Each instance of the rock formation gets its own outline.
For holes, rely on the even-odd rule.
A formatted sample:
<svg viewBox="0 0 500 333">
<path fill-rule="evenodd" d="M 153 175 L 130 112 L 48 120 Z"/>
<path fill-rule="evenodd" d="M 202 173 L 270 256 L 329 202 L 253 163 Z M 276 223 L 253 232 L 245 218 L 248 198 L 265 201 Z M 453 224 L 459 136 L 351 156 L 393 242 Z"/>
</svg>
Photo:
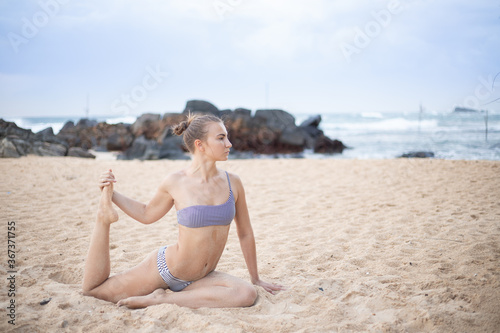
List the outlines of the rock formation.
<svg viewBox="0 0 500 333">
<path fill-rule="evenodd" d="M 233 146 L 232 150 L 238 153 L 265 154 L 300 154 L 306 149 L 325 154 L 341 153 L 346 147 L 339 141 L 328 138 L 319 127 L 321 115 L 311 116 L 298 127 L 295 123 L 295 118 L 286 111 L 278 109 L 269 109 L 257 110 L 253 117 L 251 110 L 242 108 L 220 111 L 211 103 L 200 100 L 192 100 L 187 102 L 186 106 L 182 113 L 150 114 L 143 114 L 132 124 L 109 124 L 85 119 L 81 119 L 76 125 L 72 122 L 67 122 L 56 136 L 50 128 L 35 134 L 14 124 L 0 120 L 0 157 L 16 157 L 31 154 L 57 156 L 95 157 L 88 152 L 88 148 L 98 151 L 120 151 L 119 159 L 188 159 L 181 137 L 173 135 L 171 127 L 186 119 L 187 113 L 204 114 L 213 114 L 223 119 Z"/>
</svg>

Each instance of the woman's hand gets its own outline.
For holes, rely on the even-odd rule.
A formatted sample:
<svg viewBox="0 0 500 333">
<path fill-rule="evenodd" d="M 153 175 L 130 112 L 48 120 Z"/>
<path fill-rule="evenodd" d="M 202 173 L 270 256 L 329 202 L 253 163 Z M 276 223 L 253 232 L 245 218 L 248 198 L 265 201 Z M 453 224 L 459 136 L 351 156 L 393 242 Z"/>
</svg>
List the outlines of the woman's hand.
<svg viewBox="0 0 500 333">
<path fill-rule="evenodd" d="M 286 290 L 287 288 L 281 285 L 269 283 L 261 280 L 260 279 L 256 281 L 255 280 L 254 285 L 255 285 L 263 287 L 266 291 L 274 295 L 277 292 L 282 290 Z"/>
<path fill-rule="evenodd" d="M 107 186 L 111 186 L 112 184 L 116 182 L 116 180 L 114 174 L 113 174 L 111 169 L 109 169 L 109 170 L 101 174 L 99 181 L 99 187 L 101 191 Z"/>
</svg>

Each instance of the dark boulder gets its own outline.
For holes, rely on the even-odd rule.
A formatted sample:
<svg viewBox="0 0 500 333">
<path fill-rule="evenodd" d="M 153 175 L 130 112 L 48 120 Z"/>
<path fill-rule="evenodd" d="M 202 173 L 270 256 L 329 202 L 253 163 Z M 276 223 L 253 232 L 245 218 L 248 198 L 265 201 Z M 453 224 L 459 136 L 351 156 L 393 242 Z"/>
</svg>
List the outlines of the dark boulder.
<svg viewBox="0 0 500 333">
<path fill-rule="evenodd" d="M 256 110 L 255 117 L 258 121 L 259 118 L 264 119 L 266 126 L 271 130 L 277 132 L 282 132 L 285 128 L 296 127 L 295 119 L 292 115 L 285 111 L 278 109 L 264 109 L 260 110 Z"/>
<path fill-rule="evenodd" d="M 56 136 L 53 131 L 52 127 L 49 127 L 45 129 L 36 133 L 33 137 L 33 141 L 38 141 L 52 143 L 63 145 L 67 148 L 69 148 L 69 144 L 64 140 Z"/>
<path fill-rule="evenodd" d="M 415 151 L 407 153 L 400 155 L 399 158 L 432 158 L 435 156 L 433 152 L 423 151 Z"/>
<path fill-rule="evenodd" d="M 56 136 L 60 139 L 66 142 L 67 142 L 68 146 L 71 147 L 79 146 L 81 143 L 81 139 L 79 138 L 79 134 L 77 131 L 77 129 L 72 121 L 68 121 L 63 127 Z"/>
<path fill-rule="evenodd" d="M 314 149 L 316 147 L 317 152 L 333 153 L 341 152 L 343 145 L 339 142 L 335 142 L 325 137 L 324 132 L 317 128 L 321 119 L 320 115 L 312 118 L 298 127 L 295 124 L 295 118 L 287 112 L 279 109 L 257 110 L 254 117 L 251 116 L 251 111 L 246 109 L 238 109 L 224 117 L 225 124 L 228 130 L 230 139 L 233 145 L 233 149 L 239 152 L 252 152 L 258 154 L 291 154 L 303 152 L 304 148 Z"/>
<path fill-rule="evenodd" d="M 295 119 L 292 115 L 285 111 L 277 109 L 265 109 L 263 110 L 257 110 L 254 118 L 259 128 L 258 137 L 264 146 L 264 151 L 261 153 L 280 154 L 285 154 L 301 152 L 303 151 L 306 138 L 303 132 L 295 125 Z"/>
<path fill-rule="evenodd" d="M 29 153 L 33 153 L 40 156 L 66 156 L 68 150 L 66 146 L 60 144 L 47 142 L 35 141 L 32 145 Z"/>
<path fill-rule="evenodd" d="M 82 129 L 88 128 L 96 126 L 98 122 L 95 120 L 84 118 L 83 118 L 79 120 L 75 127 Z"/>
<path fill-rule="evenodd" d="M 54 136 L 51 127 L 36 134 L 35 134 L 30 130 L 23 129 L 19 127 L 14 123 L 0 120 L 0 134 L 3 138 L 0 144 L 0 157 L 16 157 L 25 156 L 29 154 L 34 154 L 42 156 L 66 156 L 68 145 L 63 141 Z"/>
<path fill-rule="evenodd" d="M 75 127 L 74 122 L 67 122 L 58 135 L 54 135 L 53 129 L 49 127 L 35 134 L 30 131 L 18 127 L 16 124 L 7 122 L 0 119 L 0 135 L 6 140 L 2 140 L 0 146 L 0 157 L 17 157 L 32 154 L 43 156 L 74 156 L 90 158 L 96 158 L 86 150 L 92 147 L 98 148 L 102 142 L 107 142 L 108 137 L 115 138 L 111 135 L 116 132 L 120 133 L 119 129 L 129 134 L 125 138 L 121 137 L 116 138 L 122 147 L 130 145 L 133 139 L 132 135 L 125 125 L 121 124 L 117 125 L 110 125 L 103 123 L 98 124 L 96 121 L 84 119 L 80 120 Z"/>
<path fill-rule="evenodd" d="M 92 129 L 97 123 L 96 121 L 87 119 L 80 119 L 76 125 L 70 121 L 66 123 L 56 136 L 58 138 L 66 142 L 69 147 L 81 147 L 87 149 L 92 148 L 95 144 L 95 140 L 93 140 Z"/>
<path fill-rule="evenodd" d="M 222 119 L 223 119 L 229 114 L 233 112 L 232 110 L 228 109 L 223 109 L 225 110 L 220 110 L 218 115 L 217 116 Z"/>
<path fill-rule="evenodd" d="M 318 128 L 320 123 L 321 123 L 322 118 L 321 115 L 314 115 L 316 116 L 312 116 L 305 120 L 300 124 L 300 127 L 313 127 Z"/>
<path fill-rule="evenodd" d="M 96 127 L 99 123 L 95 120 L 81 118 L 74 127 L 72 122 L 67 122 L 56 136 L 56 137 L 65 141 L 68 145 L 68 147 L 80 147 L 85 149 L 89 149 L 99 145 L 99 141 L 100 137 L 96 135 Z"/>
<path fill-rule="evenodd" d="M 318 128 L 317 127 L 309 126 L 305 127 L 301 126 L 299 128 L 306 134 L 314 140 L 318 138 L 324 134 L 324 132 Z"/>
<path fill-rule="evenodd" d="M 38 132 L 34 135 L 34 139 L 38 141 L 45 141 L 45 139 L 49 139 L 55 136 L 52 127 L 47 127 L 49 128 L 45 128 L 45 129 Z"/>
<path fill-rule="evenodd" d="M 85 150 L 79 147 L 71 147 L 73 148 L 69 148 L 67 155 L 68 156 L 84 158 L 91 158 L 95 159 L 97 157 L 91 153 L 87 150 Z"/>
<path fill-rule="evenodd" d="M 212 104 L 212 103 L 202 100 L 189 100 L 186 104 L 183 114 L 194 113 L 212 114 L 218 116 L 220 116 L 220 112 L 217 107 Z"/>
<path fill-rule="evenodd" d="M 75 126 L 73 121 L 69 121 L 67 122 L 66 122 L 60 131 L 68 131 L 72 130 Z"/>
<path fill-rule="evenodd" d="M 11 138 L 4 137 L 3 139 L 0 139 L 0 157 L 3 158 L 17 158 L 22 156 L 26 154 L 20 154 L 17 149 L 15 144 L 13 143 Z"/>
<path fill-rule="evenodd" d="M 15 146 L 18 152 L 21 156 L 25 156 L 31 153 L 32 153 L 32 143 L 31 141 L 27 141 L 22 139 L 12 138 L 11 140 L 12 142 Z"/>
<path fill-rule="evenodd" d="M 131 125 L 129 124 L 117 123 L 119 124 L 109 124 L 102 122 L 97 125 L 95 129 L 95 133 L 96 139 L 98 146 L 104 150 L 113 151 L 124 151 L 130 147 L 134 139 L 134 135 L 132 134 Z"/>
<path fill-rule="evenodd" d="M 236 108 L 234 111 L 234 115 L 236 116 L 247 117 L 251 117 L 251 110 L 244 108 Z"/>
<path fill-rule="evenodd" d="M 126 135 L 124 136 L 119 133 L 116 132 L 109 135 L 106 140 L 106 150 L 111 151 L 122 151 L 126 149 L 130 146 L 133 141 L 133 137 L 130 135 Z"/>
<path fill-rule="evenodd" d="M 332 154 L 342 153 L 344 149 L 348 148 L 340 141 L 338 140 L 333 140 L 324 135 L 323 135 L 316 139 L 316 140 L 313 148 L 315 153 Z"/>
<path fill-rule="evenodd" d="M 323 131 L 317 128 L 310 126 L 308 127 L 299 127 L 299 128 L 303 133 L 305 137 L 305 148 L 310 149 L 314 149 L 317 140 L 324 135 Z"/>
<path fill-rule="evenodd" d="M 147 160 L 155 160 L 159 159 L 159 151 L 160 153 L 159 145 L 156 141 L 145 138 L 145 136 L 140 136 L 134 140 L 130 148 L 126 150 L 126 151 L 123 155 L 119 155 L 119 159 L 125 159 L 130 160 L 134 159 Z"/>
<path fill-rule="evenodd" d="M 159 150 L 159 158 L 162 159 L 185 160 L 190 159 L 190 157 L 186 155 L 186 151 L 182 148 L 183 144 L 182 138 L 178 136 L 169 136 L 164 139 L 160 145 Z"/>
<path fill-rule="evenodd" d="M 296 127 L 288 127 L 290 128 L 285 128 L 282 132 L 279 138 L 279 142 L 286 145 L 302 147 L 303 148 L 305 144 L 306 138 L 305 134 L 300 128 Z"/>
<path fill-rule="evenodd" d="M 139 117 L 137 119 L 131 127 L 132 133 L 135 137 L 145 136 L 146 139 L 151 140 L 157 138 L 163 129 L 160 122 L 161 117 L 159 114 L 155 114 L 147 113 L 148 114 L 143 114 Z"/>
<path fill-rule="evenodd" d="M 131 129 L 131 125 L 122 123 L 116 124 L 108 124 L 104 122 L 98 123 L 91 127 L 85 126 L 89 123 L 82 123 L 85 125 L 73 126 L 68 122 L 61 130 L 56 137 L 67 142 L 69 147 L 79 147 L 85 150 L 93 148 L 100 151 L 104 151 L 106 150 L 113 151 L 117 150 L 122 151 L 130 147 L 134 138 Z"/>
<path fill-rule="evenodd" d="M 317 116 L 312 116 L 307 119 L 300 124 L 299 128 L 304 132 L 305 138 L 305 147 L 309 149 L 314 149 L 316 142 L 320 137 L 324 136 L 324 132 L 320 129 L 319 130 L 319 125 L 321 121 L 321 115 L 315 115 Z"/>
<path fill-rule="evenodd" d="M 14 122 L 8 122 L 2 119 L 0 119 L 0 139 L 6 137 L 16 138 L 24 140 L 28 140 L 32 139 L 34 135 L 32 131 L 18 127 Z"/>
</svg>

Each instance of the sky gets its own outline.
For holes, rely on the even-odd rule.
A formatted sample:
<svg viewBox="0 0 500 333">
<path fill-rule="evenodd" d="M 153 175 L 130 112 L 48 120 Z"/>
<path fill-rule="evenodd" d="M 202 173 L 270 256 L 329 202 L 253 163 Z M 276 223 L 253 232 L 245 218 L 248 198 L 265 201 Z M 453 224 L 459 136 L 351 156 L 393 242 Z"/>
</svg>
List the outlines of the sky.
<svg viewBox="0 0 500 333">
<path fill-rule="evenodd" d="M 89 115 L 108 115 L 121 116 L 182 111 L 188 99 L 208 100 L 220 109 L 246 108 L 250 109 L 277 108 L 296 114 L 308 114 L 376 112 L 418 112 L 420 103 L 428 112 L 451 112 L 456 105 L 500 112 L 500 1 L 494 0 L 238 0 L 86 0 L 0 0 L 0 117 L 25 116 L 84 116 L 88 105 Z"/>
</svg>

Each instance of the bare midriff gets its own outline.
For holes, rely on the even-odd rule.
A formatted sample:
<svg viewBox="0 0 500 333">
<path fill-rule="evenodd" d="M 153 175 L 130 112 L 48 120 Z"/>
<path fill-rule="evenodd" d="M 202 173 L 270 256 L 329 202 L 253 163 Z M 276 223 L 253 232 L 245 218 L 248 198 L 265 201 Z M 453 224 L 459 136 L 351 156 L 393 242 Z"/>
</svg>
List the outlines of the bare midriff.
<svg viewBox="0 0 500 333">
<path fill-rule="evenodd" d="M 167 246 L 165 257 L 168 268 L 173 276 L 179 279 L 187 281 L 194 281 L 202 278 L 215 269 L 223 252 L 228 236 L 230 225 L 224 226 L 210 226 L 198 228 L 189 228 L 179 224 L 179 235 L 177 244 Z"/>
</svg>

